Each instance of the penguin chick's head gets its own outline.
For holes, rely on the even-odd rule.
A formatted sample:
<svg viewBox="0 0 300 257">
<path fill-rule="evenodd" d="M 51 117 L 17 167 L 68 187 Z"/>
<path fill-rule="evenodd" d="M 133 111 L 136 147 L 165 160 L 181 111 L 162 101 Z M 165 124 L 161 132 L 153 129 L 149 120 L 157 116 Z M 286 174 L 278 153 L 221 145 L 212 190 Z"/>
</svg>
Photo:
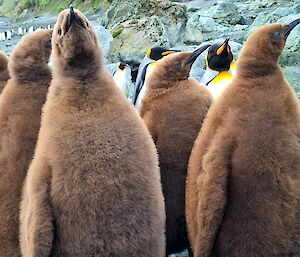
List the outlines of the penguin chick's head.
<svg viewBox="0 0 300 257">
<path fill-rule="evenodd" d="M 147 57 L 153 60 L 157 61 L 166 56 L 172 53 L 178 52 L 178 50 L 170 50 L 160 47 L 156 47 L 149 49 L 146 54 Z"/>
<path fill-rule="evenodd" d="M 61 12 L 55 25 L 53 33 L 52 42 L 54 62 L 60 67 L 57 68 L 63 70 L 75 68 L 76 69 L 85 69 L 93 65 L 94 68 L 98 68 L 100 61 L 100 49 L 98 43 L 97 37 L 88 20 L 79 10 L 74 9 L 72 7 Z"/>
<path fill-rule="evenodd" d="M 8 63 L 9 72 L 11 77 L 27 80 L 38 81 L 43 79 L 43 77 L 48 80 L 49 70 L 48 64 L 51 53 L 51 42 L 52 30 L 44 29 L 39 29 L 23 37 L 13 52 Z"/>
<path fill-rule="evenodd" d="M 181 52 L 172 54 L 156 62 L 156 66 L 151 75 L 161 81 L 179 81 L 188 79 L 191 68 L 192 65 L 199 55 L 211 45 L 206 45 L 201 47 L 193 52 Z"/>
<path fill-rule="evenodd" d="M 230 65 L 233 60 L 233 56 L 229 43 L 229 38 L 228 38 L 222 43 L 214 44 L 208 49 L 207 58 L 207 64 L 209 68 L 218 71 L 227 71 L 230 69 Z"/>
<path fill-rule="evenodd" d="M 124 70 L 129 67 L 126 63 L 122 62 L 121 62 L 118 64 L 118 68 L 123 71 Z"/>
<path fill-rule="evenodd" d="M 253 59 L 265 62 L 270 61 L 277 63 L 280 56 L 281 55 L 287 39 L 290 33 L 300 22 L 300 18 L 288 24 L 268 24 L 263 26 L 259 28 L 250 35 L 245 44 L 241 52 L 239 60 L 241 56 L 246 61 L 246 59 Z"/>
</svg>

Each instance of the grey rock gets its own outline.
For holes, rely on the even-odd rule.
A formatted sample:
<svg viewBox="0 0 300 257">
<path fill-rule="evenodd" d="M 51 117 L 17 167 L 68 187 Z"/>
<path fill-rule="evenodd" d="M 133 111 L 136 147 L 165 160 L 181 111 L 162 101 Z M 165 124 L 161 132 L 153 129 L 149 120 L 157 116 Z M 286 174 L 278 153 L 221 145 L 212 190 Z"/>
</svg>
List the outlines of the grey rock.
<svg viewBox="0 0 300 257">
<path fill-rule="evenodd" d="M 203 10 L 217 4 L 219 2 L 216 0 L 191 0 L 193 1 L 188 0 L 186 1 L 175 1 L 177 2 L 181 2 L 182 5 L 186 6 L 186 10 L 189 12 L 195 12 L 202 9 Z"/>
<path fill-rule="evenodd" d="M 265 10 L 260 12 L 255 19 L 249 28 L 245 38 L 246 39 L 256 28 L 265 24 L 274 23 L 279 23 L 281 22 L 288 23 L 292 20 L 292 16 L 296 15 L 300 13 L 300 4 L 297 4 L 293 6 L 284 7 L 280 7 L 270 12 L 270 10 Z"/>
<path fill-rule="evenodd" d="M 227 1 L 225 1 L 215 6 L 212 10 L 212 17 L 219 20 L 223 20 L 222 21 L 232 25 L 238 24 L 242 17 L 239 11 L 238 12 L 238 8 L 234 3 Z"/>
<path fill-rule="evenodd" d="M 257 0 L 259 1 L 254 1 L 250 4 L 249 9 L 251 10 L 255 10 L 263 8 L 269 7 L 275 4 L 275 2 L 274 1 L 266 0 Z"/>
<path fill-rule="evenodd" d="M 193 44 L 198 43 L 209 40 L 214 40 L 221 37 L 229 37 L 233 40 L 242 43 L 247 32 L 247 30 L 252 21 L 249 17 L 243 16 L 239 10 L 238 6 L 234 4 L 228 2 L 221 2 L 216 5 L 212 5 L 206 8 L 201 9 L 195 12 L 190 13 L 187 23 L 185 31 L 185 43 L 189 44 Z"/>
<path fill-rule="evenodd" d="M 116 36 L 113 40 L 111 46 L 110 53 L 108 59 L 112 62 L 116 62 L 120 60 L 124 61 L 129 64 L 137 66 L 140 63 L 148 49 L 157 46 L 161 46 L 170 47 L 170 44 L 164 26 L 159 18 L 155 16 L 148 18 L 148 17 L 140 19 L 130 20 L 122 23 L 122 29 L 121 33 Z"/>
<path fill-rule="evenodd" d="M 201 12 L 196 12 L 189 18 L 187 24 L 186 23 L 185 36 L 185 42 L 190 43 L 197 43 L 201 42 L 205 40 L 205 37 L 204 33 L 218 32 L 218 25 L 220 25 L 216 23 L 213 18 L 201 16 Z"/>
<path fill-rule="evenodd" d="M 300 53 L 298 52 L 284 51 L 280 59 L 280 64 L 282 67 L 289 66 L 300 65 Z"/>
<path fill-rule="evenodd" d="M 298 97 L 300 97 L 300 79 L 299 81 L 300 73 L 300 65 L 296 66 L 287 67 L 283 68 L 284 73 L 291 86 L 292 86 L 297 93 Z"/>
<path fill-rule="evenodd" d="M 116 26 L 122 25 L 125 21 L 132 20 L 140 20 L 138 19 L 157 17 L 160 21 L 164 27 L 167 36 L 170 42 L 174 42 L 183 41 L 184 30 L 187 19 L 186 14 L 186 8 L 181 5 L 173 3 L 167 0 L 138 0 L 140 1 L 132 0 L 125 1 L 121 0 L 113 0 L 109 9 L 107 12 L 105 22 L 105 26 L 110 29 Z"/>
<path fill-rule="evenodd" d="M 107 57 L 110 49 L 110 46 L 113 40 L 113 38 L 110 32 L 102 26 L 98 25 L 93 25 L 93 27 L 97 35 L 99 41 L 104 53 L 104 56 Z"/>
<path fill-rule="evenodd" d="M 187 250 L 184 251 L 180 253 L 169 255 L 169 257 L 189 257 L 189 255 Z"/>
</svg>

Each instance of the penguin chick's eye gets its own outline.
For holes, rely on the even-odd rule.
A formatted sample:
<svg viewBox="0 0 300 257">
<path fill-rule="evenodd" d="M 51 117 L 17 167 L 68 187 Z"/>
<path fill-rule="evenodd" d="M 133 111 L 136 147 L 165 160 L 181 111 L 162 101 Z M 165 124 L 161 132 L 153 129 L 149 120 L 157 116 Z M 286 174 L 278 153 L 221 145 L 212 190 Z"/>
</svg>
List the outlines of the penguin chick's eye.
<svg viewBox="0 0 300 257">
<path fill-rule="evenodd" d="M 182 65 L 181 66 L 181 62 L 175 62 L 173 65 L 174 68 L 176 69 L 180 69 Z"/>
<path fill-rule="evenodd" d="M 60 35 L 62 34 L 62 30 L 60 29 L 59 28 L 57 32 L 59 36 Z"/>
<path fill-rule="evenodd" d="M 278 31 L 275 31 L 277 32 L 273 32 L 275 33 L 273 34 L 275 39 L 277 40 L 281 39 L 282 35 L 282 33 Z"/>
<path fill-rule="evenodd" d="M 45 43 L 45 47 L 49 48 L 50 47 L 52 46 L 51 41 L 51 39 L 47 40 Z"/>
</svg>

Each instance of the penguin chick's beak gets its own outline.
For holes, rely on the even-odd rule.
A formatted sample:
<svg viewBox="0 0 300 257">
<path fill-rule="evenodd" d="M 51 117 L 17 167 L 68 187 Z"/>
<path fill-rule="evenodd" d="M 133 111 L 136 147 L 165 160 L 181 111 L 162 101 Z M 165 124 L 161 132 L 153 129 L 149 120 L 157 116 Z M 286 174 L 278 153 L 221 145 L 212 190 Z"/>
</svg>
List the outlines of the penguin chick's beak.
<svg viewBox="0 0 300 257">
<path fill-rule="evenodd" d="M 294 21 L 289 24 L 287 30 L 285 32 L 285 38 L 287 38 L 291 32 L 300 22 L 300 18 Z"/>
<path fill-rule="evenodd" d="M 228 37 L 224 42 L 218 49 L 216 53 L 217 55 L 221 55 L 225 49 L 229 49 L 227 48 L 228 44 L 228 43 L 230 39 Z"/>
<path fill-rule="evenodd" d="M 68 32 L 71 27 L 74 23 L 74 22 L 80 26 L 82 28 L 86 29 L 86 28 L 82 22 L 78 17 L 73 8 L 74 7 L 70 7 L 70 14 L 69 12 L 68 17 L 66 29 L 66 33 Z"/>
<path fill-rule="evenodd" d="M 163 51 L 162 56 L 164 56 L 169 55 L 169 54 L 177 52 L 180 52 L 180 50 L 168 50 L 164 52 Z"/>
<path fill-rule="evenodd" d="M 203 52 L 212 45 L 209 44 L 207 45 L 205 45 L 201 47 L 194 51 L 190 57 L 188 59 L 185 64 L 186 65 L 194 63 L 194 62 L 202 52 Z"/>
</svg>

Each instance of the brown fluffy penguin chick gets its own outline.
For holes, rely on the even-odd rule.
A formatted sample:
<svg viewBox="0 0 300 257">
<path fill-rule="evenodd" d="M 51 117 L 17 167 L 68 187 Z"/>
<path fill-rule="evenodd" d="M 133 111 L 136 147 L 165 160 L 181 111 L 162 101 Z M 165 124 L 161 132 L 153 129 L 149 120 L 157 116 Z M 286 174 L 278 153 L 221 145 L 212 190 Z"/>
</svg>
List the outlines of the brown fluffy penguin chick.
<svg viewBox="0 0 300 257">
<path fill-rule="evenodd" d="M 23 182 L 33 156 L 40 126 L 42 106 L 45 102 L 48 88 L 51 82 L 51 71 L 47 64 L 51 51 L 51 30 L 39 30 L 23 38 L 14 51 L 10 58 L 8 66 L 10 74 L 10 78 L 0 97 L 0 200 L 0 257 L 13 257 L 21 255 L 19 247 L 19 207 L 21 199 L 22 188 Z"/>
<path fill-rule="evenodd" d="M 167 254 L 175 253 L 183 250 L 189 247 L 185 217 L 185 185 L 188 162 L 193 145 L 212 100 L 211 96 L 207 89 L 195 80 L 188 78 L 192 62 L 186 63 L 194 54 L 181 52 L 169 55 L 158 61 L 149 79 L 147 92 L 142 103 L 141 114 L 155 142 L 159 155 L 160 171 L 166 207 L 166 250 Z"/>
<path fill-rule="evenodd" d="M 85 257 L 162 257 L 165 253 L 165 218 L 164 203 L 159 174 L 158 159 L 155 146 L 141 118 L 115 85 L 112 76 L 106 72 L 96 35 L 89 22 L 82 13 L 72 8 L 60 13 L 52 37 L 54 63 L 53 79 L 45 106 L 35 155 L 26 179 L 21 207 L 21 249 L 24 257 L 64 256 Z"/>
<path fill-rule="evenodd" d="M 7 66 L 9 58 L 8 60 L 8 58 L 1 50 L 0 53 L 0 93 L 1 93 L 3 89 L 7 83 L 7 82 L 9 78 L 9 74 Z"/>
<path fill-rule="evenodd" d="M 287 36 L 295 23 L 289 25 L 273 24 L 264 26 L 258 29 L 249 37 L 242 50 L 237 63 L 237 73 L 231 85 L 224 93 L 223 97 L 211 107 L 208 113 L 207 118 L 195 143 L 189 163 L 187 183 L 186 211 L 189 235 L 195 257 L 268 257 L 272 256 L 281 257 L 294 256 L 292 246 L 299 244 L 299 227 L 296 216 L 299 211 L 300 189 L 300 108 L 296 95 L 291 87 L 285 79 L 281 69 L 278 64 L 278 60 L 283 50 Z M 299 256 L 299 250 L 295 256 Z"/>
</svg>

